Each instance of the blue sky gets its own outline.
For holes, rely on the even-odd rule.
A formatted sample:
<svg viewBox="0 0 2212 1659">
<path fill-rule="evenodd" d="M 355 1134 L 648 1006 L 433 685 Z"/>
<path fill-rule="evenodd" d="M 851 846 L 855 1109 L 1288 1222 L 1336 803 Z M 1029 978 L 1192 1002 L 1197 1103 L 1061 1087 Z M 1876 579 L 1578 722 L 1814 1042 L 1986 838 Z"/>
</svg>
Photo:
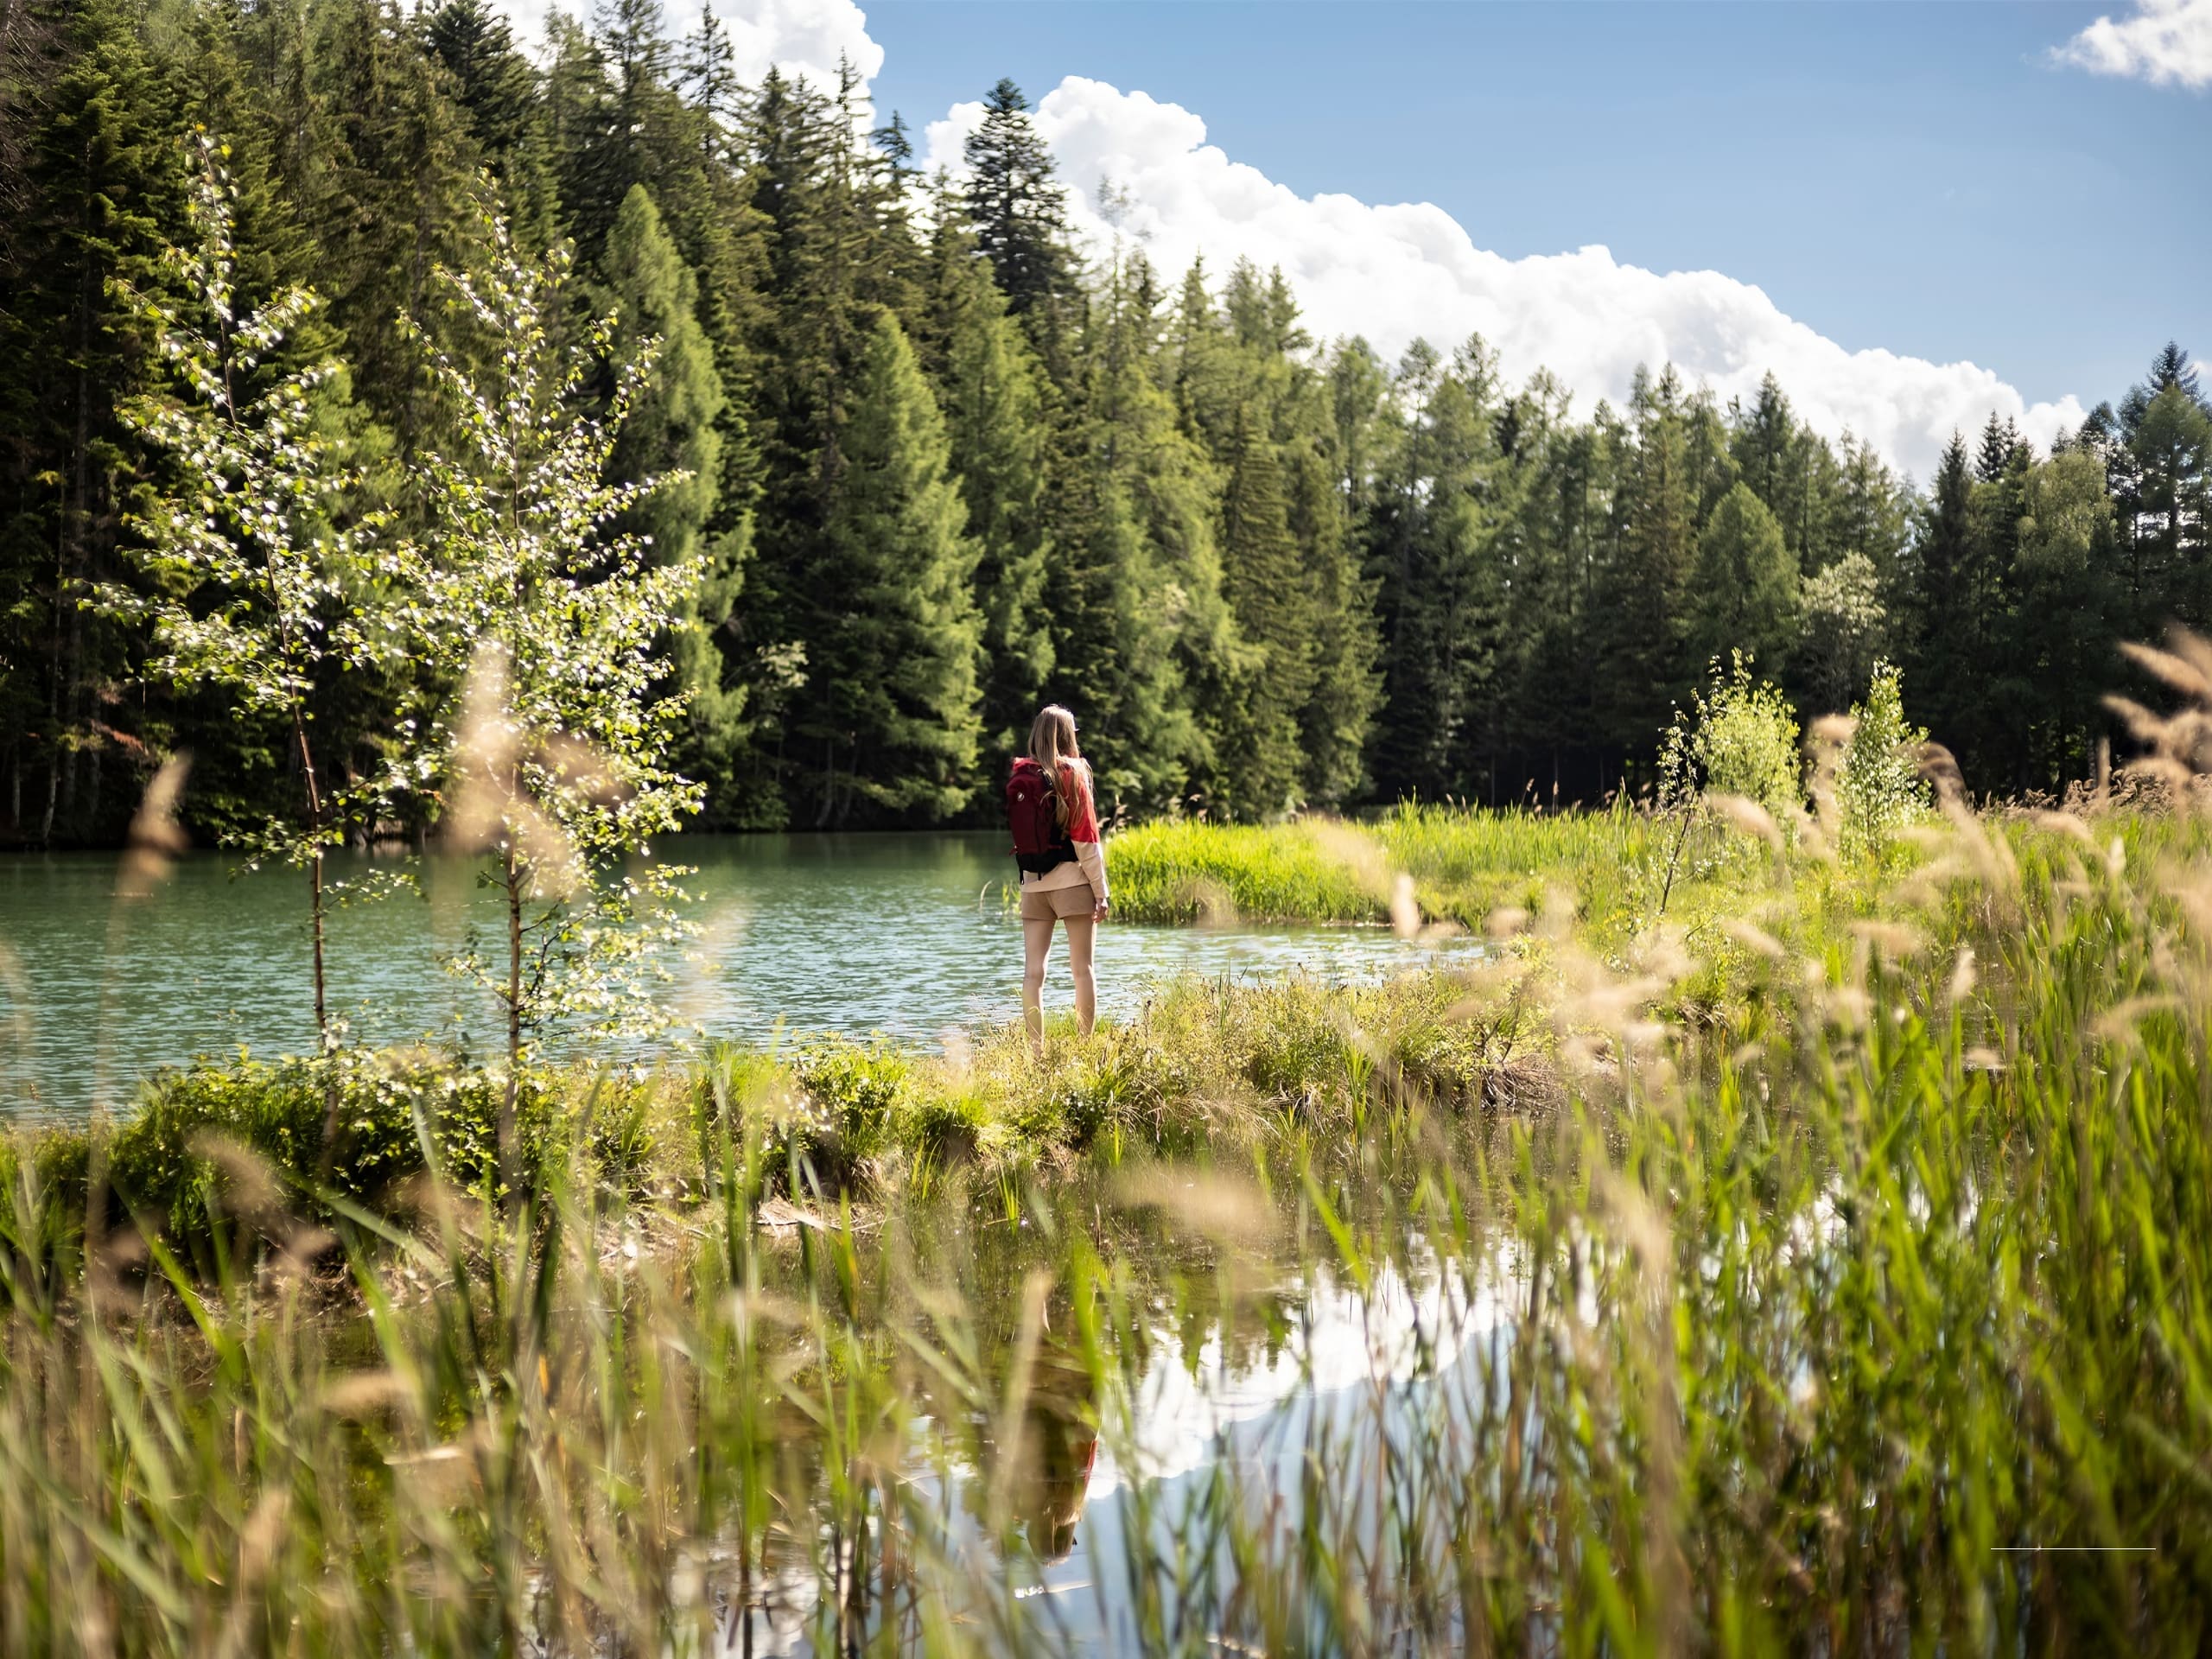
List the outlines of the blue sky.
<svg viewBox="0 0 2212 1659">
<path fill-rule="evenodd" d="M 866 33 L 884 48 L 876 101 L 920 127 L 1007 73 L 1039 99 L 1072 74 L 1180 105 L 1205 121 L 1206 141 L 1301 196 L 1338 191 L 1370 203 L 1432 201 L 1459 222 L 1477 247 L 1516 259 L 1604 244 L 1619 263 L 1661 271 L 1710 270 L 1759 287 L 1779 309 L 1854 353 L 1873 348 L 1992 369 L 2032 404 L 2073 394 L 2086 404 L 2120 394 L 2168 335 L 2212 358 L 2212 92 L 2087 73 L 2051 61 L 2050 52 L 2114 5 L 1971 3 L 1508 4 L 1312 0 L 1075 3 L 1071 0 L 880 0 L 866 7 Z"/>
</svg>

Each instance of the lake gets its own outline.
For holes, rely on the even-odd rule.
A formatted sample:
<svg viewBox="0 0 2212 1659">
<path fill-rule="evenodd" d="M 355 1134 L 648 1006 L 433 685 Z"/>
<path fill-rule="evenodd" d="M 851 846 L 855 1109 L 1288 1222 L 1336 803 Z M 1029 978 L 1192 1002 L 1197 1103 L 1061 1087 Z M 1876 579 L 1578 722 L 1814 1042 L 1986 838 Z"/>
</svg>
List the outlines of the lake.
<svg viewBox="0 0 2212 1659">
<path fill-rule="evenodd" d="M 71 1116 L 125 1104 L 145 1073 L 203 1056 L 303 1052 L 314 1044 L 304 874 L 286 869 L 246 873 L 219 853 L 188 855 L 148 898 L 118 899 L 116 855 L 84 853 L 0 856 L 0 1111 Z M 673 1013 L 709 1035 L 766 1044 L 783 1032 L 874 1033 L 935 1045 L 950 1032 L 1018 1018 L 1020 939 L 1001 891 L 1013 869 L 1001 833 L 684 836 L 664 849 L 698 873 L 686 880 L 701 931 L 668 991 Z M 495 1044 L 500 1026 L 486 1000 L 442 968 L 475 929 L 498 930 L 497 898 L 480 889 L 474 861 L 432 857 L 421 867 L 420 891 L 334 912 L 329 925 L 330 1001 L 359 1039 L 379 1044 L 431 1037 Z M 1369 978 L 1419 965 L 1433 949 L 1471 950 L 1471 941 L 1417 948 L 1379 929 L 1266 927 L 1187 929 L 1108 925 L 1096 948 L 1103 1014 L 1128 1016 L 1158 983 L 1184 973 L 1242 977 L 1300 970 L 1337 980 Z M 401 860 L 334 856 L 334 877 L 401 867 Z M 1046 991 L 1048 1013 L 1070 1004 L 1058 941 Z"/>
</svg>

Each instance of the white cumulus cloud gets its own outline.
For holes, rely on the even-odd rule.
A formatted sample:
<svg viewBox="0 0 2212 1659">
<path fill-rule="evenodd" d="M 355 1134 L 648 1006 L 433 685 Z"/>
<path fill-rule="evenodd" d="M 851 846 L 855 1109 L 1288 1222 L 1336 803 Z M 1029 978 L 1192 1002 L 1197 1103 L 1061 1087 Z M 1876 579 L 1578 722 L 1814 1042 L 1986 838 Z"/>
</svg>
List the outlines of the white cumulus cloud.
<svg viewBox="0 0 2212 1659">
<path fill-rule="evenodd" d="M 2056 60 L 2101 74 L 2141 79 L 2153 85 L 2201 89 L 2212 85 L 2212 0 L 2139 0 L 2133 12 L 2118 22 L 2103 15 L 2052 53 Z"/>
<path fill-rule="evenodd" d="M 1184 107 L 1072 76 L 1040 101 L 1034 116 L 1071 188 L 1071 211 L 1080 232 L 1102 245 L 1114 234 L 1102 211 L 1102 180 L 1126 201 L 1115 209 L 1122 235 L 1137 238 L 1172 280 L 1199 253 L 1217 276 L 1239 257 L 1285 271 L 1317 335 L 1362 335 L 1392 357 L 1419 336 L 1447 349 L 1478 332 L 1498 351 L 1505 373 L 1516 380 L 1547 367 L 1573 391 L 1584 413 L 1600 397 L 1622 401 L 1637 365 L 1672 363 L 1726 398 L 1753 393 L 1765 372 L 1776 373 L 1804 419 L 1833 437 L 1850 429 L 1897 464 L 1925 479 L 1953 429 L 1976 430 L 1992 412 L 2015 418 L 2039 442 L 2079 424 L 2085 412 L 2075 397 L 2032 404 L 1992 371 L 1966 361 L 1942 364 L 1881 350 L 1850 350 L 1785 314 L 1762 289 L 1714 271 L 1656 272 L 1618 261 L 1605 246 L 1513 259 L 1480 248 L 1451 215 L 1432 204 L 1374 205 L 1339 194 L 1304 197 L 1207 143 L 1203 119 Z M 982 119 L 981 105 L 961 105 L 928 129 L 929 163 L 958 169 L 963 141 Z"/>
</svg>

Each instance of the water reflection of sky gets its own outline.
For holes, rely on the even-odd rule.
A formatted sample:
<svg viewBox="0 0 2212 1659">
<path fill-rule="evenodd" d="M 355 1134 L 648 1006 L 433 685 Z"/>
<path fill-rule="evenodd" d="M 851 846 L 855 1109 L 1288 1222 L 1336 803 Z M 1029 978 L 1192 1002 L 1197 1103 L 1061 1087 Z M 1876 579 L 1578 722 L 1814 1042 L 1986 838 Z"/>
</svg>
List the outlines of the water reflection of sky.
<svg viewBox="0 0 2212 1659">
<path fill-rule="evenodd" d="M 154 1067 L 212 1053 L 296 1052 L 312 1044 L 304 877 L 287 869 L 234 875 L 229 860 L 204 853 L 184 860 L 152 898 L 127 905 L 114 899 L 116 860 L 99 855 L 0 856 L 0 1098 L 6 1109 L 73 1112 L 127 1098 L 132 1083 Z M 673 1009 L 711 1034 L 760 1043 L 779 1030 L 872 1033 L 933 1043 L 949 1030 L 1017 1015 L 1020 938 L 999 892 L 1012 867 L 996 835 L 691 837 L 664 849 L 699 868 L 689 880 L 702 933 L 668 993 Z M 493 899 L 463 862 L 432 861 L 420 893 L 334 913 L 329 927 L 331 1002 L 364 1039 L 380 1043 L 463 1031 L 480 1042 L 497 1030 L 487 1004 L 438 965 L 498 919 Z M 1240 979 L 1297 969 L 1338 980 L 1369 978 L 1477 946 L 1465 938 L 1433 947 L 1408 945 L 1382 929 L 1179 929 L 1107 926 L 1098 937 L 1102 1007 L 1110 1017 L 1131 1014 L 1161 982 L 1184 972 Z M 1048 1007 L 1068 1006 L 1065 973 L 1056 949 L 1046 991 Z"/>
<path fill-rule="evenodd" d="M 1348 1449 L 1412 1408 L 1416 1396 L 1441 1401 L 1462 1418 L 1479 1402 L 1512 1327 L 1515 1292 L 1526 1293 L 1510 1253 L 1471 1273 L 1455 1260 L 1440 1264 L 1417 1242 L 1407 1251 L 1408 1268 L 1379 1267 L 1364 1291 L 1323 1271 L 1300 1278 L 1288 1287 L 1301 1312 L 1287 1340 L 1272 1351 L 1225 1347 L 1217 1328 L 1190 1351 L 1165 1326 L 1154 1331 L 1148 1360 L 1128 1399 L 1111 1402 L 1069 1553 L 1043 1563 L 1007 1559 L 990 1544 L 963 1500 L 962 1488 L 986 1475 L 957 1459 L 950 1466 L 950 1491 L 933 1472 L 917 1476 L 925 1504 L 952 1520 L 950 1544 L 977 1588 L 1010 1593 L 1039 1624 L 1035 1650 L 1103 1654 L 1135 1650 L 1128 1597 L 1129 1528 L 1140 1522 L 1131 1481 L 1147 1484 L 1148 1523 L 1160 1541 L 1171 1536 L 1215 1467 L 1230 1462 L 1247 1497 L 1274 1506 L 1273 1525 L 1296 1531 L 1302 1456 L 1319 1432 Z M 766 1656 L 810 1653 L 810 1621 L 818 1608 L 819 1587 L 807 1573 L 779 1580 L 753 1617 L 750 1648 L 741 1645 L 743 1619 L 731 1623 L 722 1653 Z"/>
</svg>

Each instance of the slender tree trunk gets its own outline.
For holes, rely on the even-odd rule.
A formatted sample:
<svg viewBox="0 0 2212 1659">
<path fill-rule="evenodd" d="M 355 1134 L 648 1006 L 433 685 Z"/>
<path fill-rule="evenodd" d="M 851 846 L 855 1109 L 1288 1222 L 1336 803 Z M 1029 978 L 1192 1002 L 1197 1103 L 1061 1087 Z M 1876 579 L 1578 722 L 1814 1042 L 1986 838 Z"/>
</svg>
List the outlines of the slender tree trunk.
<svg viewBox="0 0 2212 1659">
<path fill-rule="evenodd" d="M 314 1005 L 319 1053 L 324 1066 L 326 1108 L 318 1159 L 318 1181 L 327 1183 L 334 1163 L 340 1124 L 340 1095 L 327 1014 L 326 950 L 326 906 L 321 834 L 322 804 L 305 726 L 304 709 L 296 702 L 293 710 L 293 724 L 307 798 L 310 852 L 308 865 L 310 894 L 311 944 Z"/>
<path fill-rule="evenodd" d="M 311 842 L 309 862 L 312 951 L 315 1014 L 320 1046 L 326 1050 L 330 1046 L 327 1005 L 325 906 L 323 876 L 322 810 L 317 778 L 306 730 L 303 709 L 296 702 L 292 711 L 296 742 L 302 772 Z"/>
<path fill-rule="evenodd" d="M 522 873 L 511 833 L 503 844 L 503 876 L 507 910 L 509 963 L 506 995 L 507 1031 L 507 1071 L 498 1128 L 498 1153 L 501 1178 L 511 1204 L 519 1191 L 517 1139 L 522 1020 L 521 1010 L 524 940 L 521 896 Z"/>
</svg>

